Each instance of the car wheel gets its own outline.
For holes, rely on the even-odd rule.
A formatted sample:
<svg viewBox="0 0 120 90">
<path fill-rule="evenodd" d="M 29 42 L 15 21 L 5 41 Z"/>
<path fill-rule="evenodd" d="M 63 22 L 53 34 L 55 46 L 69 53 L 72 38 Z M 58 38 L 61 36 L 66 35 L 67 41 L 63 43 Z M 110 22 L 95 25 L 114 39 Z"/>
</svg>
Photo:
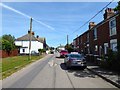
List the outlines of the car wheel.
<svg viewBox="0 0 120 90">
<path fill-rule="evenodd" d="M 86 67 L 87 69 L 87 66 L 83 66 L 82 69 L 83 71 Z"/>
<path fill-rule="evenodd" d="M 70 66 L 67 62 L 66 64 L 66 68 L 69 69 L 70 69 Z"/>
</svg>

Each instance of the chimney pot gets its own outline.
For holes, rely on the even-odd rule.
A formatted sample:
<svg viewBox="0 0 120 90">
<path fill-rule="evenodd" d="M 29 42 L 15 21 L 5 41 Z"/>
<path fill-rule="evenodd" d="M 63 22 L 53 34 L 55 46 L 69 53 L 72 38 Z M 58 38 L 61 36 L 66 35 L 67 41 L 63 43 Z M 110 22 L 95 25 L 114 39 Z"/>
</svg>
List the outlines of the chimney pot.
<svg viewBox="0 0 120 90">
<path fill-rule="evenodd" d="M 94 23 L 96 22 L 90 22 L 89 25 L 89 29 L 93 28 L 96 24 Z"/>
<path fill-rule="evenodd" d="M 107 8 L 105 11 L 104 15 L 104 19 L 105 19 L 109 18 L 115 14 L 114 10 L 111 8 Z"/>
<path fill-rule="evenodd" d="M 38 34 L 36 37 L 39 38 Z"/>
<path fill-rule="evenodd" d="M 34 35 L 36 34 L 34 33 L 33 31 L 31 34 Z M 28 30 L 28 35 L 29 33 L 30 35 L 30 30 Z"/>
<path fill-rule="evenodd" d="M 30 30 L 28 30 L 28 34 L 30 34 Z"/>
<path fill-rule="evenodd" d="M 34 31 L 33 33 L 32 31 L 32 35 L 35 35 Z"/>
</svg>

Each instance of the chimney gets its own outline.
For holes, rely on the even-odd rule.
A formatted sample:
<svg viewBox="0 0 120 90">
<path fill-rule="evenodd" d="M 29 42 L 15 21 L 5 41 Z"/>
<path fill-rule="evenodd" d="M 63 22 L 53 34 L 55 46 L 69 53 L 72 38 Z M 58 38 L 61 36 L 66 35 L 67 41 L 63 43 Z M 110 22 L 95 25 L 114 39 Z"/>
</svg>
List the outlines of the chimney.
<svg viewBox="0 0 120 90">
<path fill-rule="evenodd" d="M 30 34 L 30 31 L 28 29 L 28 34 Z"/>
<path fill-rule="evenodd" d="M 107 8 L 105 11 L 104 16 L 104 20 L 109 18 L 115 14 L 114 10 L 111 8 Z"/>
<path fill-rule="evenodd" d="M 89 29 L 93 28 L 96 24 L 94 23 L 96 22 L 90 22 L 89 25 Z"/>
<path fill-rule="evenodd" d="M 28 29 L 28 34 L 30 34 L 30 31 Z M 32 35 L 35 35 L 34 31 L 33 33 L 32 31 Z"/>
<path fill-rule="evenodd" d="M 32 31 L 32 35 L 35 35 L 34 31 L 33 33 Z"/>
</svg>

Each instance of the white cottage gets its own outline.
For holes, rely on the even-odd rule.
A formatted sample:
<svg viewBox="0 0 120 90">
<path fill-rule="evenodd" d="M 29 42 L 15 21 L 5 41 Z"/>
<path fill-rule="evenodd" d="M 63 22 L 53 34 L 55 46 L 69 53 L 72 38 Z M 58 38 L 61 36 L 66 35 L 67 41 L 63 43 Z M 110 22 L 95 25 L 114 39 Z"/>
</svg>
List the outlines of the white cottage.
<svg viewBox="0 0 120 90">
<path fill-rule="evenodd" d="M 16 39 L 15 41 L 15 45 L 19 47 L 19 53 L 22 54 L 29 54 L 29 45 L 30 35 L 30 31 L 27 32 L 29 33 L 21 37 Z M 45 44 L 46 44 L 45 38 L 39 38 L 38 36 L 36 37 L 34 36 L 34 32 L 32 32 L 31 41 L 31 48 L 30 52 L 33 52 L 38 53 L 38 49 L 42 49 L 45 48 Z"/>
</svg>

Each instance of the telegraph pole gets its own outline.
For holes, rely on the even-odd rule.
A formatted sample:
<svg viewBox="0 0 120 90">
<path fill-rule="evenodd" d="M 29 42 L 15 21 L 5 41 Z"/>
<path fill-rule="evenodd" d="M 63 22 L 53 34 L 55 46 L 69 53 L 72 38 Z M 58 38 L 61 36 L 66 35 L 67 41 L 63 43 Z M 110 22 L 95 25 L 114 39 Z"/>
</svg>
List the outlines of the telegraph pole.
<svg viewBox="0 0 120 90">
<path fill-rule="evenodd" d="M 68 47 L 69 41 L 68 38 L 68 34 L 67 36 L 67 49 Z"/>
<path fill-rule="evenodd" d="M 29 40 L 29 60 L 31 60 L 31 43 L 32 31 L 32 18 L 30 18 L 30 27 Z"/>
<path fill-rule="evenodd" d="M 67 36 L 67 44 L 69 44 L 68 35 Z"/>
</svg>

